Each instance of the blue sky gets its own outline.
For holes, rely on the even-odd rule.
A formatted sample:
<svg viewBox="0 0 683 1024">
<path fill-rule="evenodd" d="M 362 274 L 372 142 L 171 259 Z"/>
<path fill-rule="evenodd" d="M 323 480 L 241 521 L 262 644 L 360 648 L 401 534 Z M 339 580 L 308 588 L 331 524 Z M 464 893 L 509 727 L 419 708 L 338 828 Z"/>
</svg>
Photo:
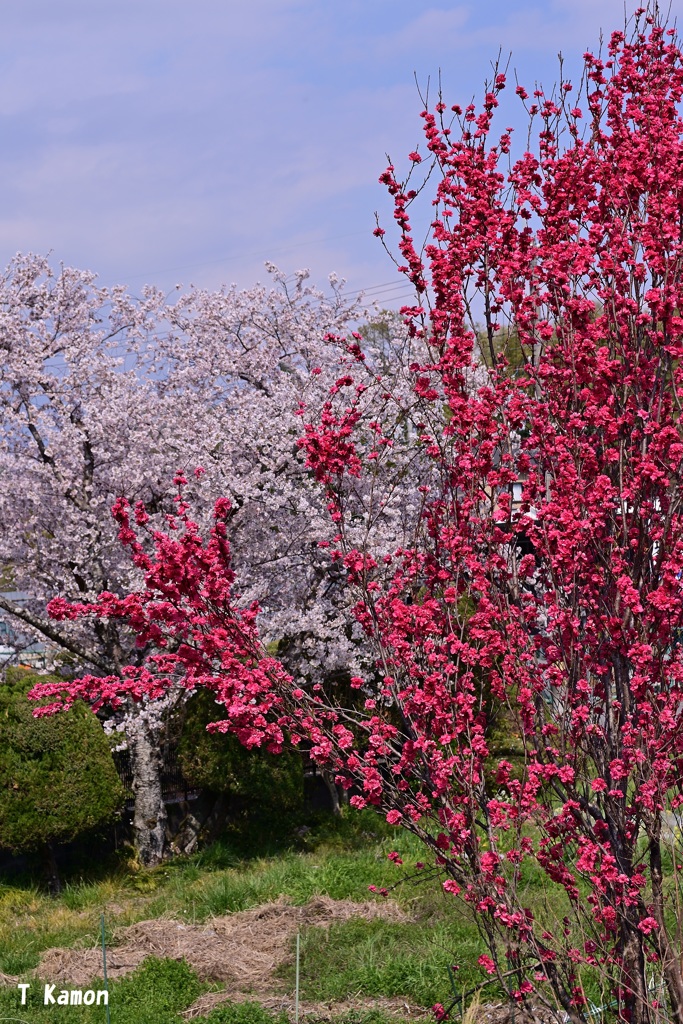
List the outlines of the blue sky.
<svg viewBox="0 0 683 1024">
<path fill-rule="evenodd" d="M 570 70 L 578 68 L 582 51 L 596 47 L 600 34 L 624 25 L 624 0 L 483 0 L 459 3 L 406 0 L 178 0 L 23 0 L 4 6 L 0 53 L 0 264 L 19 251 L 52 252 L 54 261 L 96 270 L 103 284 L 124 283 L 136 291 L 146 280 L 168 289 L 179 283 L 213 287 L 223 282 L 246 286 L 264 278 L 263 261 L 270 258 L 288 272 L 306 266 L 319 283 L 333 270 L 348 280 L 348 288 L 377 287 L 376 295 L 389 303 L 397 274 L 372 233 L 375 209 L 388 222 L 391 212 L 378 180 L 388 151 L 398 164 L 420 139 L 420 103 L 414 76 L 423 87 L 441 72 L 445 99 L 452 104 L 477 96 L 500 48 L 525 85 L 554 83 L 560 49 Z M 672 0 L 672 18 L 683 11 L 683 0 Z M 522 127 L 519 111 L 512 109 L 506 119 Z"/>
</svg>

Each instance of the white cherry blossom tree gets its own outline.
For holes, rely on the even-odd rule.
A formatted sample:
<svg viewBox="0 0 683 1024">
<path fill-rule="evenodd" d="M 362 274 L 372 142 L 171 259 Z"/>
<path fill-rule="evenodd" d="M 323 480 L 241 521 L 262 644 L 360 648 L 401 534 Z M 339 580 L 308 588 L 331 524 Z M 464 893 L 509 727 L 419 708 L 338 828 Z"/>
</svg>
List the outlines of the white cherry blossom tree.
<svg viewBox="0 0 683 1024">
<path fill-rule="evenodd" d="M 359 303 L 348 301 L 334 277 L 326 295 L 308 286 L 305 271 L 289 280 L 271 265 L 272 287 L 194 291 L 169 299 L 152 287 L 135 298 L 123 288 L 100 288 L 93 273 L 66 268 L 54 272 L 44 257 L 18 255 L 0 279 L 0 559 L 15 589 L 28 591 L 33 601 L 21 607 L 0 594 L 0 610 L 100 674 L 117 673 L 144 655 L 114 622 L 54 622 L 44 613 L 45 603 L 56 594 L 86 603 L 103 590 L 123 595 L 136 586 L 136 575 L 118 541 L 110 507 L 119 495 L 145 504 L 161 526 L 172 511 L 178 471 L 187 473 L 195 509 L 208 513 L 219 493 L 229 497 L 235 510 L 231 527 L 236 567 L 244 600 L 261 602 L 261 634 L 277 648 L 294 676 L 308 685 L 341 673 L 352 673 L 370 657 L 357 624 L 349 616 L 343 569 L 329 557 L 329 516 L 297 446 L 302 430 L 301 410 L 322 407 L 348 353 L 338 340 L 364 318 Z M 123 723 L 134 771 L 136 845 L 144 863 L 157 863 L 167 851 L 166 816 L 160 782 L 159 738 L 165 714 L 185 695 L 180 692 L 160 703 L 132 704 Z M 401 387 L 395 348 L 409 343 L 390 320 L 367 343 L 369 375 L 386 372 L 393 388 Z M 393 488 L 385 502 L 376 494 L 355 495 L 357 501 L 377 503 L 376 527 L 395 543 L 412 506 Z"/>
</svg>

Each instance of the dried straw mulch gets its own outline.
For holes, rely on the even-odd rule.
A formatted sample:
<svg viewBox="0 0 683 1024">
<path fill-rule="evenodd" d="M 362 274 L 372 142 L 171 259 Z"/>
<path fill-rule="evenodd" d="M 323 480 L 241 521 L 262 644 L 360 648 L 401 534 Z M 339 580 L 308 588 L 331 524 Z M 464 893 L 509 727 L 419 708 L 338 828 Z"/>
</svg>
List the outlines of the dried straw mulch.
<svg viewBox="0 0 683 1024">
<path fill-rule="evenodd" d="M 134 971 L 148 956 L 186 960 L 202 980 L 221 983 L 221 990 L 206 993 L 180 1015 L 187 1021 L 205 1015 L 225 1001 L 242 1002 L 250 999 L 275 1012 L 283 1011 L 292 1020 L 294 1015 L 294 997 L 275 976 L 276 969 L 291 956 L 291 940 L 299 928 L 310 925 L 326 926 L 333 922 L 358 917 L 368 920 L 380 918 L 403 922 L 410 919 L 393 900 L 363 902 L 337 901 L 321 895 L 304 906 L 293 906 L 282 898 L 254 909 L 214 918 L 205 925 L 191 925 L 165 918 L 143 921 L 115 932 L 117 945 L 107 948 L 107 965 L 109 978 L 119 978 Z M 100 945 L 89 949 L 52 948 L 44 953 L 35 972 L 38 978 L 84 988 L 103 973 Z M 335 1003 L 300 1003 L 300 1018 L 310 1024 L 323 1024 L 346 1012 L 376 1008 L 397 1019 L 421 1021 L 432 1016 L 431 1011 L 409 1004 L 400 998 L 369 999 L 357 996 Z M 465 1016 L 465 1024 L 557 1024 L 557 1015 L 527 1007 L 527 1013 L 506 1004 L 477 1004 L 476 1000 Z M 0 973 L 0 985 L 16 985 L 18 979 Z"/>
<path fill-rule="evenodd" d="M 340 1016 L 355 1011 L 366 1012 L 373 1009 L 381 1010 L 386 1014 L 404 1020 L 434 1020 L 432 1010 L 410 1005 L 401 998 L 373 998 L 356 997 L 337 1002 L 321 1003 L 311 1003 L 303 1001 L 299 1003 L 299 1017 L 311 1024 L 322 1024 Z M 192 1020 L 197 1017 L 208 1015 L 213 1008 L 229 1000 L 233 1002 L 256 1001 L 266 1009 L 274 1013 L 284 1012 L 290 1019 L 294 1019 L 295 1006 L 293 997 L 286 995 L 265 997 L 252 994 L 222 991 L 207 993 L 199 998 L 191 1007 L 181 1012 L 180 1017 L 186 1020 Z"/>
<path fill-rule="evenodd" d="M 273 1002 L 273 1009 L 288 1009 L 289 996 L 272 997 L 282 986 L 273 973 L 291 954 L 291 939 L 299 928 L 309 925 L 324 926 L 354 917 L 387 919 L 405 922 L 408 918 L 395 901 L 369 902 L 336 901 L 321 895 L 303 906 L 292 906 L 283 899 L 252 909 L 214 918 L 204 925 L 191 925 L 164 918 L 140 922 L 116 932 L 117 945 L 107 950 L 108 977 L 119 978 L 133 971 L 150 955 L 187 961 L 202 980 L 225 983 L 225 991 L 207 994 L 186 1012 L 187 1020 L 206 1012 L 213 1006 L 227 999 L 242 1000 L 252 997 L 262 1003 Z M 35 974 L 41 978 L 86 988 L 94 978 L 102 974 L 101 949 L 96 947 L 89 949 L 50 949 L 44 953 Z M 325 1020 L 323 1007 L 313 1015 Z"/>
</svg>

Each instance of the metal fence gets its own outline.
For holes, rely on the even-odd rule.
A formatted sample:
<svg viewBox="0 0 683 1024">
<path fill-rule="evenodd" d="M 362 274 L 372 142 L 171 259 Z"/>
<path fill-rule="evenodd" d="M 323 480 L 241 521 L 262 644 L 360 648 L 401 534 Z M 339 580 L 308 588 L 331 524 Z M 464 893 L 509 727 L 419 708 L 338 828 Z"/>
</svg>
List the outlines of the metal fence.
<svg viewBox="0 0 683 1024">
<path fill-rule="evenodd" d="M 162 753 L 162 764 L 161 781 L 162 795 L 167 804 L 189 799 L 197 795 L 198 790 L 187 781 L 183 775 L 179 761 L 177 747 L 165 747 Z M 114 752 L 114 760 L 120 778 L 128 794 L 128 800 L 133 801 L 133 772 L 131 755 L 128 749 Z"/>
</svg>

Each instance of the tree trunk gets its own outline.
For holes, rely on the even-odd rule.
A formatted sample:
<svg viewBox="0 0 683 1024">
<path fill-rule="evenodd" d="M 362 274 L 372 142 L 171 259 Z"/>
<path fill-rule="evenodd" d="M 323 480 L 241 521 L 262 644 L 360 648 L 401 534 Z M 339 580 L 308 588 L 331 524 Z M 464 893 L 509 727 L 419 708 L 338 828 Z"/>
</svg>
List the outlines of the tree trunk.
<svg viewBox="0 0 683 1024">
<path fill-rule="evenodd" d="M 334 775 L 325 769 L 321 769 L 321 774 L 330 795 L 331 805 L 332 812 L 334 816 L 341 816 L 341 806 L 339 794 L 339 790 L 334 780 Z"/>
<path fill-rule="evenodd" d="M 159 748 L 159 738 L 145 720 L 142 715 L 127 732 L 133 772 L 134 811 L 133 826 L 135 847 L 141 862 L 147 867 L 155 866 L 162 862 L 167 852 L 167 815 L 161 787 L 161 760 Z"/>
<path fill-rule="evenodd" d="M 44 860 L 48 889 L 50 896 L 55 897 L 59 895 L 62 891 L 61 881 L 55 855 L 54 844 L 50 841 L 44 845 Z"/>
<path fill-rule="evenodd" d="M 651 1018 L 646 976 L 642 934 L 637 929 L 637 914 L 630 913 L 622 918 L 621 923 L 623 964 L 621 974 L 621 985 L 622 1015 L 632 1024 L 648 1024 Z"/>
</svg>

